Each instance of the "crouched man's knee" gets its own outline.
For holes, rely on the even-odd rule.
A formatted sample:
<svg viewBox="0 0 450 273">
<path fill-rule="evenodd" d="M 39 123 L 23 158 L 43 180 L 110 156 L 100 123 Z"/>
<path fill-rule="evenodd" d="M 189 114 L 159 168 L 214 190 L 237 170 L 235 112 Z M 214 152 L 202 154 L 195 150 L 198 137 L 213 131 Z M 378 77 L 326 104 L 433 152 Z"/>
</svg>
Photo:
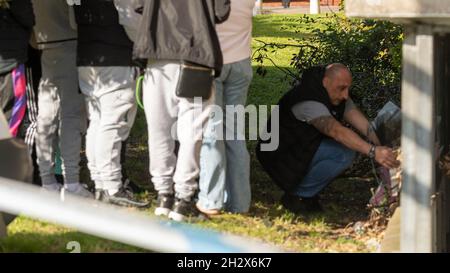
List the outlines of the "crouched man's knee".
<svg viewBox="0 0 450 273">
<path fill-rule="evenodd" d="M 345 169 L 349 168 L 352 164 L 356 156 L 356 152 L 352 150 L 347 148 L 343 148 L 340 157 L 341 157 L 340 160 L 341 163 Z"/>
</svg>

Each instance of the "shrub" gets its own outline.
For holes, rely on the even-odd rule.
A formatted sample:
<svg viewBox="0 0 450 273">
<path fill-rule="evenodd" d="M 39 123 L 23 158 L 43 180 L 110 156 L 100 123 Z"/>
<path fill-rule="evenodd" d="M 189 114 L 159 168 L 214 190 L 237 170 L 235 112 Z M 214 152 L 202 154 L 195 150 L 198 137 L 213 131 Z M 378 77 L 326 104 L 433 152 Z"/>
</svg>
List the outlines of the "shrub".
<svg viewBox="0 0 450 273">
<path fill-rule="evenodd" d="M 401 48 L 403 37 L 403 29 L 398 25 L 385 21 L 350 19 L 341 14 L 334 14 L 330 16 L 314 18 L 306 15 L 296 20 L 298 26 L 306 26 L 311 35 L 304 35 L 300 38 L 292 39 L 289 44 L 266 44 L 260 41 L 263 45 L 254 52 L 254 59 L 259 63 L 257 73 L 264 76 L 266 72 L 263 63 L 265 59 L 270 59 L 267 52 L 281 50 L 286 47 L 298 47 L 298 52 L 292 56 L 290 68 L 277 67 L 284 72 L 287 78 L 292 78 L 292 85 L 300 80 L 303 71 L 314 65 L 339 62 L 345 64 L 351 69 L 353 76 L 353 85 L 351 89 L 351 97 L 359 107 L 370 119 L 375 117 L 377 113 L 387 101 L 392 101 L 400 106 L 401 60 Z M 370 161 L 365 157 L 359 157 L 346 175 L 359 176 L 365 176 L 371 172 Z"/>
<path fill-rule="evenodd" d="M 296 20 L 299 25 L 307 25 L 311 35 L 293 39 L 291 44 L 264 44 L 255 51 L 254 58 L 260 64 L 256 72 L 262 75 L 266 73 L 262 62 L 267 58 L 267 51 L 279 50 L 287 46 L 299 47 L 298 53 L 294 54 L 291 60 L 292 69 L 281 68 L 287 76 L 293 78 L 293 83 L 301 78 L 302 71 L 314 65 L 339 62 L 345 64 L 351 69 L 354 79 L 351 94 L 353 99 L 368 116 L 372 118 L 381 107 L 389 100 L 399 104 L 400 100 L 401 54 L 401 45 L 403 38 L 403 32 L 401 27 L 392 23 L 384 21 L 353 19 L 349 19 L 341 14 L 334 14 L 330 16 L 314 18 L 306 15 Z M 317 25 L 323 26 L 317 29 Z"/>
</svg>

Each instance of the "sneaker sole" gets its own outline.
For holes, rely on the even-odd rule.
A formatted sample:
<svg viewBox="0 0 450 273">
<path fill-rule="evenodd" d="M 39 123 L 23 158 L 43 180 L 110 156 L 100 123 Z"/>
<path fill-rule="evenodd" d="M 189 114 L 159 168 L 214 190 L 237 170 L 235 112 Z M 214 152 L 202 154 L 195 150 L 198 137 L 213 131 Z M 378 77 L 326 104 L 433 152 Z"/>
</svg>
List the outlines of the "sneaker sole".
<svg viewBox="0 0 450 273">
<path fill-rule="evenodd" d="M 169 215 L 171 212 L 171 210 L 167 208 L 163 208 L 159 207 L 155 209 L 154 214 L 157 216 L 169 216 Z"/>
<path fill-rule="evenodd" d="M 144 208 L 149 206 L 149 203 L 142 203 L 132 202 L 126 199 L 109 199 L 108 201 L 109 203 L 121 206 L 130 207 Z"/>
<path fill-rule="evenodd" d="M 177 222 L 183 222 L 186 217 L 184 215 L 177 213 L 173 211 L 171 211 L 168 216 L 169 218 L 170 219 Z"/>
</svg>

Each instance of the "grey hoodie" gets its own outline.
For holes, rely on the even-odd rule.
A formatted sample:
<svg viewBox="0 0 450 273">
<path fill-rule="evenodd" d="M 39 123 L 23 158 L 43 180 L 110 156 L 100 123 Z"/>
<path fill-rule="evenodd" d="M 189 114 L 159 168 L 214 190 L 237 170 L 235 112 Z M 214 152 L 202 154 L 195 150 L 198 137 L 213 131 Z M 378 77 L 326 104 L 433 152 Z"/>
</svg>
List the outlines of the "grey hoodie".
<svg viewBox="0 0 450 273">
<path fill-rule="evenodd" d="M 53 48 L 58 46 L 65 42 L 77 40 L 77 34 L 76 27 L 73 23 L 74 21 L 73 8 L 69 6 L 66 0 L 33 0 L 33 6 L 36 19 L 36 23 L 34 30 L 37 44 L 39 49 Z"/>
<path fill-rule="evenodd" d="M 142 0 L 113 0 L 119 15 L 119 23 L 123 26 L 129 37 L 134 43 L 137 38 L 137 31 L 141 22 L 142 15 L 136 12 L 136 9 L 143 7 L 144 4 Z"/>
</svg>

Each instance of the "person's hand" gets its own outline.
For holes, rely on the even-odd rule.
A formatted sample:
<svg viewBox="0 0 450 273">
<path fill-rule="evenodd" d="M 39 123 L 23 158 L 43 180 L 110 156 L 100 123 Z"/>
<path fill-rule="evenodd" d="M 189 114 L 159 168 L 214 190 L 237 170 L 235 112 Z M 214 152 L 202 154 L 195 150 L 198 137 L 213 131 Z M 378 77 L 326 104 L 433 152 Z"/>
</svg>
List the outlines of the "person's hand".
<svg viewBox="0 0 450 273">
<path fill-rule="evenodd" d="M 375 160 L 381 165 L 389 169 L 399 167 L 400 163 L 396 158 L 396 157 L 392 149 L 384 146 L 377 146 L 375 149 Z"/>
</svg>

